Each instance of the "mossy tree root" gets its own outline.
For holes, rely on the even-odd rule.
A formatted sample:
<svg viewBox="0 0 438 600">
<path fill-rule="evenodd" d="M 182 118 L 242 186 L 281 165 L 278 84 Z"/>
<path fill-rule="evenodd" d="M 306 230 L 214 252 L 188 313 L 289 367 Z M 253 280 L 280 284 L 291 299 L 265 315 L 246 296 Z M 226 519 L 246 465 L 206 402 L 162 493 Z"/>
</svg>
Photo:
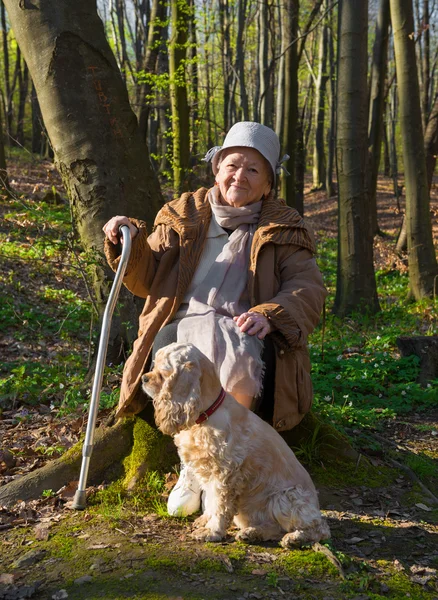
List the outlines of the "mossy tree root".
<svg viewBox="0 0 438 600">
<path fill-rule="evenodd" d="M 65 454 L 61 457 L 48 463 L 43 467 L 14 480 L 4 486 L 0 490 L 0 504 L 4 506 L 11 506 L 21 500 L 38 499 L 46 489 L 56 491 L 68 483 L 79 479 L 80 470 L 82 459 L 82 441 L 76 444 Z M 133 437 L 134 419 L 119 420 L 113 427 L 101 427 L 96 430 L 95 439 L 88 475 L 88 483 L 96 483 L 108 478 L 112 479 L 122 474 L 122 459 L 131 452 L 133 444 Z"/>
</svg>

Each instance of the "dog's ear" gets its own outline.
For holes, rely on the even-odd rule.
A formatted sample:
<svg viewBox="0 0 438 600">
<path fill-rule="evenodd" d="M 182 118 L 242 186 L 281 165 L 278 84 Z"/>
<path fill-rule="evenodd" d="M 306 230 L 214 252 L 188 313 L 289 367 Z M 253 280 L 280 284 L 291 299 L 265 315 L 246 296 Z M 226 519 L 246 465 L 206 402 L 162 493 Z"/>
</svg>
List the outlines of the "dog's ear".
<svg viewBox="0 0 438 600">
<path fill-rule="evenodd" d="M 199 366 L 194 362 L 186 362 L 181 365 L 166 378 L 161 391 L 159 395 L 154 398 L 155 418 L 157 425 L 162 432 L 169 435 L 175 435 L 184 429 L 188 429 L 194 425 L 202 409 L 200 381 L 201 373 Z"/>
</svg>

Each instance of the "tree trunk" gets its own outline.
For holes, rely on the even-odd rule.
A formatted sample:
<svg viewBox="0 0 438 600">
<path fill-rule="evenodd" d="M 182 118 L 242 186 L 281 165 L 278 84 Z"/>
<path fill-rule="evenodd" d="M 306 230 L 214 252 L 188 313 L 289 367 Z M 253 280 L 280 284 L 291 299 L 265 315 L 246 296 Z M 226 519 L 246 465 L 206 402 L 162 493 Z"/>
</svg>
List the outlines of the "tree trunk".
<svg viewBox="0 0 438 600">
<path fill-rule="evenodd" d="M 438 270 L 432 234 L 426 164 L 421 114 L 415 47 L 415 41 L 411 35 L 414 29 L 412 0 L 390 0 L 392 25 L 394 33 L 394 43 L 398 86 L 399 114 L 403 146 L 406 195 L 406 220 L 408 244 L 409 279 L 411 292 L 417 300 L 433 295 L 435 280 Z"/>
<path fill-rule="evenodd" d="M 260 122 L 269 127 L 272 127 L 271 119 L 272 115 L 269 101 L 270 87 L 268 61 L 269 41 L 268 12 L 269 12 L 268 1 L 265 0 L 259 4 L 258 27 L 258 33 L 259 47 L 258 64 L 260 83 L 260 104 L 259 108 Z"/>
<path fill-rule="evenodd" d="M 238 0 L 238 25 L 236 51 L 236 61 L 235 68 L 239 79 L 240 101 L 240 109 L 241 119 L 244 121 L 249 121 L 249 112 L 248 95 L 246 87 L 245 76 L 244 45 L 243 35 L 246 21 L 247 0 Z"/>
<path fill-rule="evenodd" d="M 23 148 L 25 144 L 24 129 L 24 121 L 29 82 L 29 71 L 26 63 L 23 59 L 23 69 L 20 68 L 18 80 L 19 97 L 15 138 L 17 145 Z M 17 61 L 21 61 L 21 53 L 18 52 L 18 46 L 17 48 Z"/>
<path fill-rule="evenodd" d="M 55 161 L 70 199 L 74 223 L 85 249 L 94 260 L 94 289 L 99 309 L 103 311 L 108 291 L 109 269 L 102 258 L 103 244 L 102 225 L 115 214 L 126 214 L 143 219 L 151 225 L 161 202 L 159 187 L 151 168 L 147 149 L 138 134 L 136 118 L 130 107 L 127 92 L 106 38 L 102 22 L 97 14 L 96 3 L 90 0 L 80 0 L 61 4 L 55 0 L 47 0 L 37 9 L 33 3 L 17 3 L 13 0 L 5 2 L 15 35 L 30 72 L 37 92 L 41 110 L 55 155 Z M 123 304 L 113 322 L 107 360 L 116 362 L 122 348 L 135 337 L 138 310 L 127 291 L 123 296 Z"/>
<path fill-rule="evenodd" d="M 420 373 L 418 379 L 418 383 L 425 385 L 434 380 L 438 379 L 438 336 L 415 336 L 413 337 L 397 337 L 396 342 L 402 356 L 407 356 L 414 355 L 419 357 L 420 361 Z"/>
<path fill-rule="evenodd" d="M 191 106 L 190 115 L 190 153 L 193 162 L 198 152 L 198 144 L 200 131 L 199 114 L 199 75 L 198 70 L 199 64 L 197 46 L 196 24 L 195 11 L 195 4 L 194 0 L 189 0 L 190 7 L 189 22 L 190 43 L 189 50 L 189 69 L 190 91 L 190 102 Z M 194 162 L 190 165 L 194 167 Z"/>
<path fill-rule="evenodd" d="M 142 73 L 140 78 L 141 82 L 138 93 L 138 100 L 140 105 L 137 113 L 139 125 L 139 132 L 142 139 L 146 142 L 148 135 L 148 125 L 153 89 L 152 75 L 156 74 L 157 66 L 157 60 L 160 47 L 159 43 L 162 34 L 163 24 L 166 18 L 166 3 L 157 0 L 153 0 L 149 24 L 147 43 L 143 62 L 141 66 Z"/>
<path fill-rule="evenodd" d="M 377 218 L 377 204 L 376 197 L 378 176 L 381 152 L 382 139 L 384 124 L 385 84 L 387 73 L 389 31 L 390 19 L 389 0 L 381 0 L 376 25 L 376 29 L 371 70 L 369 117 L 368 122 L 369 175 L 370 217 L 372 235 L 377 234 L 379 229 Z"/>
<path fill-rule="evenodd" d="M 32 133 L 31 149 L 33 153 L 44 156 L 45 149 L 47 142 L 47 133 L 43 121 L 35 88 L 32 81 L 31 91 Z"/>
<path fill-rule="evenodd" d="M 4 76 L 5 94 L 5 127 L 8 145 L 12 144 L 11 143 L 12 129 L 13 109 L 12 99 L 13 91 L 11 88 L 9 62 L 9 55 L 8 32 L 6 20 L 6 13 L 4 1 L 0 1 L 0 12 L 2 31 L 3 55 Z"/>
<path fill-rule="evenodd" d="M 364 0 L 341 0 L 339 7 L 339 30 L 337 108 L 337 149 L 338 197 L 338 260 L 337 285 L 334 312 L 342 317 L 361 309 L 366 309 L 373 313 L 379 310 L 379 306 L 373 264 L 373 242 L 369 225 L 369 202 L 367 190 L 367 48 L 368 2 Z"/>
<path fill-rule="evenodd" d="M 297 46 L 295 41 L 297 37 L 298 27 L 299 4 L 297 0 L 284 0 L 283 9 L 283 18 L 285 42 L 285 73 L 284 118 L 281 140 L 282 151 L 287 153 L 291 157 L 288 163 L 290 176 L 286 176 L 282 171 L 280 183 L 281 187 L 281 197 L 284 198 L 287 204 L 295 208 L 302 214 L 303 212 L 303 206 L 298 205 L 296 197 L 295 180 L 295 163 L 296 141 L 298 106 L 298 73 Z"/>
<path fill-rule="evenodd" d="M 0 504 L 10 506 L 19 500 L 35 499 L 41 496 L 44 490 L 58 491 L 61 487 L 79 479 L 80 470 L 82 459 L 82 443 L 78 443 L 60 458 L 49 462 L 43 467 L 14 480 L 0 488 Z M 112 427 L 99 427 L 95 433 L 95 441 L 89 467 L 88 484 L 99 483 L 107 478 L 108 472 L 111 467 L 115 467 L 112 477 L 120 476 L 122 469 L 121 460 L 132 450 L 134 419 L 120 421 Z"/>
<path fill-rule="evenodd" d="M 336 136 L 336 85 L 335 62 L 334 44 L 333 23 L 333 17 L 331 13 L 330 18 L 330 26 L 328 30 L 328 59 L 329 63 L 328 86 L 328 96 L 330 111 L 330 115 L 327 133 L 327 158 L 326 181 L 326 191 L 329 198 L 336 194 L 333 179 L 333 174 L 335 158 Z"/>
<path fill-rule="evenodd" d="M 397 89 L 396 91 L 397 84 L 395 79 L 389 93 L 389 98 L 387 122 L 387 132 L 389 155 L 389 175 L 393 182 L 393 191 L 396 198 L 398 208 L 400 209 L 399 200 L 400 192 L 398 184 L 398 163 L 396 141 L 397 106 Z"/>
<path fill-rule="evenodd" d="M 315 138 L 313 158 L 313 184 L 312 189 L 317 190 L 325 188 L 326 180 L 326 161 L 324 143 L 325 111 L 325 103 L 326 85 L 328 77 L 326 70 L 327 58 L 328 28 L 327 23 L 325 20 L 321 26 L 319 39 L 318 62 L 318 73 L 315 88 Z M 322 3 L 321 11 L 325 13 L 327 9 L 327 0 Z"/>
<path fill-rule="evenodd" d="M 188 36 L 188 7 L 185 1 L 177 0 L 171 0 L 171 26 L 172 30 L 169 47 L 169 62 L 170 94 L 172 117 L 173 159 L 174 196 L 178 196 L 188 189 L 188 175 L 190 151 L 190 127 L 186 77 L 186 59 Z"/>
<path fill-rule="evenodd" d="M 429 0 L 423 0 L 423 11 L 421 27 L 421 34 L 423 37 L 422 60 L 422 81 L 421 104 L 421 108 L 423 127 L 423 131 L 425 131 L 429 115 L 429 101 L 430 79 L 430 39 L 429 6 Z"/>
<path fill-rule="evenodd" d="M 424 141 L 426 158 L 427 180 L 429 193 L 431 189 L 438 151 L 438 94 L 437 94 L 426 128 Z"/>
<path fill-rule="evenodd" d="M 0 194 L 9 193 L 9 184 L 7 172 L 7 168 L 5 156 L 4 139 L 3 127 L 2 122 L 2 112 L 0 109 Z"/>
</svg>

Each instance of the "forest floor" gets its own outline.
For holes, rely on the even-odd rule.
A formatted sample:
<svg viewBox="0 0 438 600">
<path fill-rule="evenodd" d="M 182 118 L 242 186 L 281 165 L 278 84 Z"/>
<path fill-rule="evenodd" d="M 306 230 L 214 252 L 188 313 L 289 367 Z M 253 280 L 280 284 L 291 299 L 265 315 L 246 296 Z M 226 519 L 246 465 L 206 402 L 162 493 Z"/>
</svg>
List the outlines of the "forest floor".
<svg viewBox="0 0 438 600">
<path fill-rule="evenodd" d="M 422 414 L 414 412 L 387 421 L 375 436 L 383 438 L 388 452 L 371 452 L 355 465 L 321 460 L 318 465 L 308 465 L 319 491 L 321 505 L 332 532 L 331 543 L 289 552 L 273 543 L 251 546 L 234 541 L 232 534 L 221 544 L 203 544 L 190 539 L 192 519 L 169 519 L 159 510 L 146 513 L 137 507 L 138 495 L 127 506 L 116 493 L 112 499 L 95 504 L 92 500 L 84 513 L 67 509 L 73 491 L 68 487 L 60 492 L 48 490 L 44 498 L 0 508 L 0 600 L 24 598 L 61 599 L 123 598 L 191 600 L 212 599 L 353 599 L 402 598 L 438 600 L 438 469 L 427 488 L 408 470 L 396 467 L 394 456 L 427 451 L 438 467 L 438 408 Z M 16 398 L 0 412 L 0 486 L 39 467 L 78 441 L 87 420 L 83 414 L 60 415 L 44 402 L 31 406 Z M 394 237 L 402 222 L 403 201 L 398 210 L 388 179 L 380 178 L 378 191 L 379 225 L 387 235 L 375 238 L 375 259 L 377 268 L 407 268 L 393 251 Z M 87 293 L 82 279 L 66 274 L 60 262 L 34 276 L 33 265 L 18 258 L 1 261 L 0 272 L 5 282 L 11 269 L 29 294 L 58 280 L 86 299 Z M 54 187 L 63 192 L 58 177 L 50 163 L 33 162 L 25 168 L 20 161 L 9 165 L 9 174 L 15 193 L 39 200 Z M 32 340 L 32 333 L 19 337 L 9 328 L 0 339 L 0 349 L 4 363 L 22 359 L 48 364 L 65 342 L 61 339 L 46 344 Z M 317 232 L 336 237 L 336 197 L 327 199 L 325 192 L 307 193 L 305 200 L 306 218 Z M 19 216 L 2 219 L 10 210 L 6 199 L 0 202 L 0 233 L 13 236 L 12 228 L 24 227 Z M 431 201 L 435 236 L 438 240 L 438 187 L 434 184 Z M 81 347 L 65 350 L 87 354 L 86 337 Z M 10 285 L 5 294 L 20 294 L 23 290 Z M 105 419 L 108 411 L 101 411 L 99 419 Z M 32 246 L 34 238 L 22 241 Z"/>
</svg>

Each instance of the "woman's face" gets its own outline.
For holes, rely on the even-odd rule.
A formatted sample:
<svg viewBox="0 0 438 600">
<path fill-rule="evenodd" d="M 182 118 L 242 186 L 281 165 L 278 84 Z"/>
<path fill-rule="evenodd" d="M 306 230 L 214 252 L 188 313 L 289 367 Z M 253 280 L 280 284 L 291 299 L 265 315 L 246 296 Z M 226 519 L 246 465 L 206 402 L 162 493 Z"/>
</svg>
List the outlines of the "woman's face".
<svg viewBox="0 0 438 600">
<path fill-rule="evenodd" d="M 222 152 L 221 160 L 216 178 L 221 194 L 225 202 L 230 205 L 236 207 L 242 207 L 252 203 L 260 201 L 262 197 L 268 195 L 271 189 L 271 170 L 267 162 L 259 152 L 253 148 L 241 147 L 233 147 Z"/>
</svg>

